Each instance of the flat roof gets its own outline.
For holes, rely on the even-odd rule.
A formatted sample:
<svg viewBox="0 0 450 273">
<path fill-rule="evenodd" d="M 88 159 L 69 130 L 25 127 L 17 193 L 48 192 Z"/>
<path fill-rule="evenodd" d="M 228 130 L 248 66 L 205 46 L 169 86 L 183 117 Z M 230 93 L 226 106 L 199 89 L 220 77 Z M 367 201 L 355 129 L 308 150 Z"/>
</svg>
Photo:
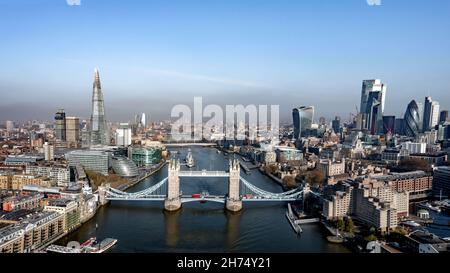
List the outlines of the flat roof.
<svg viewBox="0 0 450 273">
<path fill-rule="evenodd" d="M 19 221 L 23 219 L 28 215 L 33 213 L 33 211 L 31 210 L 22 209 L 18 210 L 6 213 L 0 216 L 0 220 L 13 221 Z"/>
<path fill-rule="evenodd" d="M 410 237 L 420 242 L 421 243 L 434 244 L 438 244 L 449 243 L 438 236 L 434 234 L 421 231 L 418 231 L 418 232 L 411 234 Z"/>
<path fill-rule="evenodd" d="M 65 207 L 68 204 L 74 200 L 66 199 L 52 199 L 54 200 L 49 200 L 48 205 L 51 206 Z"/>
<path fill-rule="evenodd" d="M 403 179 L 416 178 L 426 176 L 428 175 L 423 171 L 412 171 L 410 172 L 398 173 L 394 172 L 384 175 L 374 176 L 370 176 L 370 178 L 377 180 L 384 180 Z"/>
</svg>

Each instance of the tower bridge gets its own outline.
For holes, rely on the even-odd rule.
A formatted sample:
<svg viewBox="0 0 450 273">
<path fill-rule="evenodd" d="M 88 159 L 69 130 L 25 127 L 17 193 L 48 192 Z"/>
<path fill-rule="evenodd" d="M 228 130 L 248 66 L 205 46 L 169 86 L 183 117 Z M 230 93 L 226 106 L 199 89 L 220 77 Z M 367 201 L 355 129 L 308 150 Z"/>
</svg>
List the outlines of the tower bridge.
<svg viewBox="0 0 450 273">
<path fill-rule="evenodd" d="M 100 191 L 100 198 L 106 201 L 145 201 L 164 202 L 165 209 L 169 211 L 174 211 L 180 209 L 183 203 L 196 202 L 215 202 L 225 204 L 226 209 L 232 211 L 241 211 L 243 202 L 281 202 L 296 201 L 301 199 L 310 192 L 309 186 L 294 189 L 286 192 L 278 193 L 269 192 L 259 188 L 249 182 L 240 176 L 240 165 L 238 159 L 230 160 L 229 171 L 180 171 L 180 160 L 170 159 L 168 169 L 168 177 L 148 188 L 138 192 L 131 193 L 125 192 L 109 187 L 102 187 Z M 183 195 L 180 189 L 180 177 L 228 177 L 228 195 L 210 195 L 206 191 L 201 194 Z"/>
</svg>

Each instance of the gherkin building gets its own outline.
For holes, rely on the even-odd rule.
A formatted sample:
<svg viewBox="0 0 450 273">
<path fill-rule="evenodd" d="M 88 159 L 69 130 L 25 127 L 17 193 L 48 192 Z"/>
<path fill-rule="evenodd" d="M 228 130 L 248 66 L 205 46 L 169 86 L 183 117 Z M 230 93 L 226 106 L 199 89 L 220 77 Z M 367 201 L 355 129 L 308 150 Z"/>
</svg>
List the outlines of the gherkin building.
<svg viewBox="0 0 450 273">
<path fill-rule="evenodd" d="M 411 137 L 415 137 L 418 135 L 419 131 L 419 126 L 420 118 L 419 109 L 417 104 L 415 100 L 412 100 L 408 105 L 404 118 L 404 131 L 405 135 Z"/>
</svg>

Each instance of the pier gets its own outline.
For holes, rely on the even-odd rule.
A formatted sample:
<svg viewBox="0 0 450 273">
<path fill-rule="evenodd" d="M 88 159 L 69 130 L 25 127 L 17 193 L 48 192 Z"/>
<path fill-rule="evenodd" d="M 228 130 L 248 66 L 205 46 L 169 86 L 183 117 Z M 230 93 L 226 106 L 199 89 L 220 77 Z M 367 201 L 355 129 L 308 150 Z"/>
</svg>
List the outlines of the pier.
<svg viewBox="0 0 450 273">
<path fill-rule="evenodd" d="M 307 219 L 301 219 L 295 220 L 295 223 L 298 224 L 306 224 L 319 223 L 320 221 L 320 219 L 318 218 L 311 218 Z"/>
<path fill-rule="evenodd" d="M 240 160 L 239 159 L 239 163 L 241 167 L 247 175 L 251 174 L 251 171 L 245 163 Z"/>
<path fill-rule="evenodd" d="M 292 227 L 297 234 L 299 234 L 303 232 L 302 228 L 301 227 L 296 221 L 299 221 L 295 219 L 295 215 L 293 213 L 292 208 L 289 202 L 288 204 L 288 209 L 286 213 L 286 216 Z"/>
</svg>

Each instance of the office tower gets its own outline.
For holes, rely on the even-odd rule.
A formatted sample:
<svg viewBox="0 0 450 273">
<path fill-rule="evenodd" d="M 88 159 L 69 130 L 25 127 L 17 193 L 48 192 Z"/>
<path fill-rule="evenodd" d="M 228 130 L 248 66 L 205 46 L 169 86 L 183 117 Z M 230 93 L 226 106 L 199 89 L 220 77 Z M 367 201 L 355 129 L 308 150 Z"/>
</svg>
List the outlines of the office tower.
<svg viewBox="0 0 450 273">
<path fill-rule="evenodd" d="M 55 115 L 55 136 L 57 140 L 66 141 L 66 117 L 65 113 L 63 109 L 59 109 L 57 113 Z"/>
<path fill-rule="evenodd" d="M 395 126 L 395 120 L 396 122 L 395 116 L 383 116 L 383 132 L 386 136 L 390 137 L 394 134 Z"/>
<path fill-rule="evenodd" d="M 9 120 L 7 121 L 6 122 L 6 128 L 7 132 L 9 132 L 13 131 L 14 127 L 14 122 Z"/>
<path fill-rule="evenodd" d="M 68 147 L 78 148 L 80 140 L 80 122 L 78 117 L 66 117 L 66 139 Z"/>
<path fill-rule="evenodd" d="M 437 101 L 433 101 L 431 97 L 426 97 L 425 99 L 423 117 L 423 125 L 422 127 L 423 131 L 429 131 L 435 127 L 438 124 L 439 120 L 439 104 Z"/>
<path fill-rule="evenodd" d="M 54 146 L 50 144 L 47 142 L 45 142 L 43 146 L 44 153 L 44 157 L 45 161 L 50 161 L 54 159 Z"/>
<path fill-rule="evenodd" d="M 395 121 L 394 130 L 394 134 L 403 135 L 404 133 L 404 119 L 402 118 L 396 118 Z"/>
<path fill-rule="evenodd" d="M 92 113 L 90 123 L 90 146 L 97 145 L 110 145 L 108 130 L 106 121 L 103 94 L 101 89 L 101 85 L 99 73 L 98 69 L 95 69 L 95 73 L 93 86 L 92 107 Z"/>
<path fill-rule="evenodd" d="M 358 113 L 356 119 L 356 129 L 361 130 L 365 129 L 366 124 L 367 120 L 367 117 L 365 113 Z"/>
<path fill-rule="evenodd" d="M 439 123 L 443 123 L 447 121 L 448 120 L 449 112 L 450 111 L 444 110 L 440 112 Z"/>
<path fill-rule="evenodd" d="M 423 132 L 423 124 L 424 108 L 424 103 L 420 102 L 416 102 L 418 108 L 419 120 L 418 129 L 419 127 L 419 132 Z"/>
<path fill-rule="evenodd" d="M 144 113 L 142 113 L 140 121 L 141 125 L 142 128 L 146 128 L 146 114 Z"/>
<path fill-rule="evenodd" d="M 367 128 L 373 135 L 378 133 L 379 131 L 380 125 L 382 122 L 382 116 L 383 116 L 381 104 L 380 99 L 380 92 L 371 92 L 369 96 L 369 100 L 367 104 L 368 108 L 366 113 L 368 118 L 367 121 Z"/>
<path fill-rule="evenodd" d="M 335 133 L 338 134 L 340 133 L 340 117 L 336 116 L 334 120 L 332 122 L 332 128 Z"/>
<path fill-rule="evenodd" d="M 134 119 L 134 125 L 137 126 L 140 124 L 141 118 L 139 114 L 135 114 Z"/>
<path fill-rule="evenodd" d="M 419 131 L 419 125 L 420 121 L 419 110 L 418 106 L 415 100 L 412 100 L 408 105 L 404 118 L 404 134 L 410 137 L 415 137 L 418 135 Z"/>
<path fill-rule="evenodd" d="M 120 124 L 117 130 L 116 128 L 115 137 L 115 141 L 117 146 L 123 146 L 127 147 L 127 146 L 131 145 L 132 141 L 132 131 L 131 126 L 127 123 L 120 123 Z"/>
<path fill-rule="evenodd" d="M 81 148 L 90 148 L 90 133 L 87 128 L 81 130 Z"/>
<path fill-rule="evenodd" d="M 326 121 L 325 117 L 320 117 L 319 120 L 319 125 L 325 125 Z"/>
<path fill-rule="evenodd" d="M 435 128 L 436 124 L 437 126 L 439 122 L 440 108 L 439 102 L 435 101 L 433 101 L 431 109 L 430 127 L 430 130 Z"/>
<path fill-rule="evenodd" d="M 301 106 L 303 107 L 295 108 L 293 109 L 293 113 L 294 135 L 294 139 L 299 139 L 306 130 L 311 128 L 314 116 L 314 107 L 312 106 L 307 107 L 305 106 Z"/>
<path fill-rule="evenodd" d="M 450 196 L 450 167 L 448 166 L 441 166 L 443 167 L 439 167 L 434 170 L 433 179 L 433 186 L 432 184 L 433 194 L 436 196 Z"/>
<path fill-rule="evenodd" d="M 369 129 L 373 133 L 377 133 L 377 131 L 381 131 L 382 118 L 384 111 L 385 106 L 386 86 L 378 79 L 373 80 L 364 80 L 362 86 L 361 98 L 360 111 L 360 115 L 359 119 L 361 123 L 361 129 Z"/>
<path fill-rule="evenodd" d="M 94 150 L 74 150 L 76 151 L 71 151 L 65 154 L 65 158 L 66 158 L 70 167 L 75 167 L 78 165 L 82 167 L 87 170 L 96 172 L 106 176 L 108 175 L 109 164 L 109 160 L 110 156 L 107 152 Z"/>
<path fill-rule="evenodd" d="M 82 120 L 80 124 L 80 129 L 83 130 L 87 130 L 88 128 L 88 124 L 87 120 Z"/>
</svg>

